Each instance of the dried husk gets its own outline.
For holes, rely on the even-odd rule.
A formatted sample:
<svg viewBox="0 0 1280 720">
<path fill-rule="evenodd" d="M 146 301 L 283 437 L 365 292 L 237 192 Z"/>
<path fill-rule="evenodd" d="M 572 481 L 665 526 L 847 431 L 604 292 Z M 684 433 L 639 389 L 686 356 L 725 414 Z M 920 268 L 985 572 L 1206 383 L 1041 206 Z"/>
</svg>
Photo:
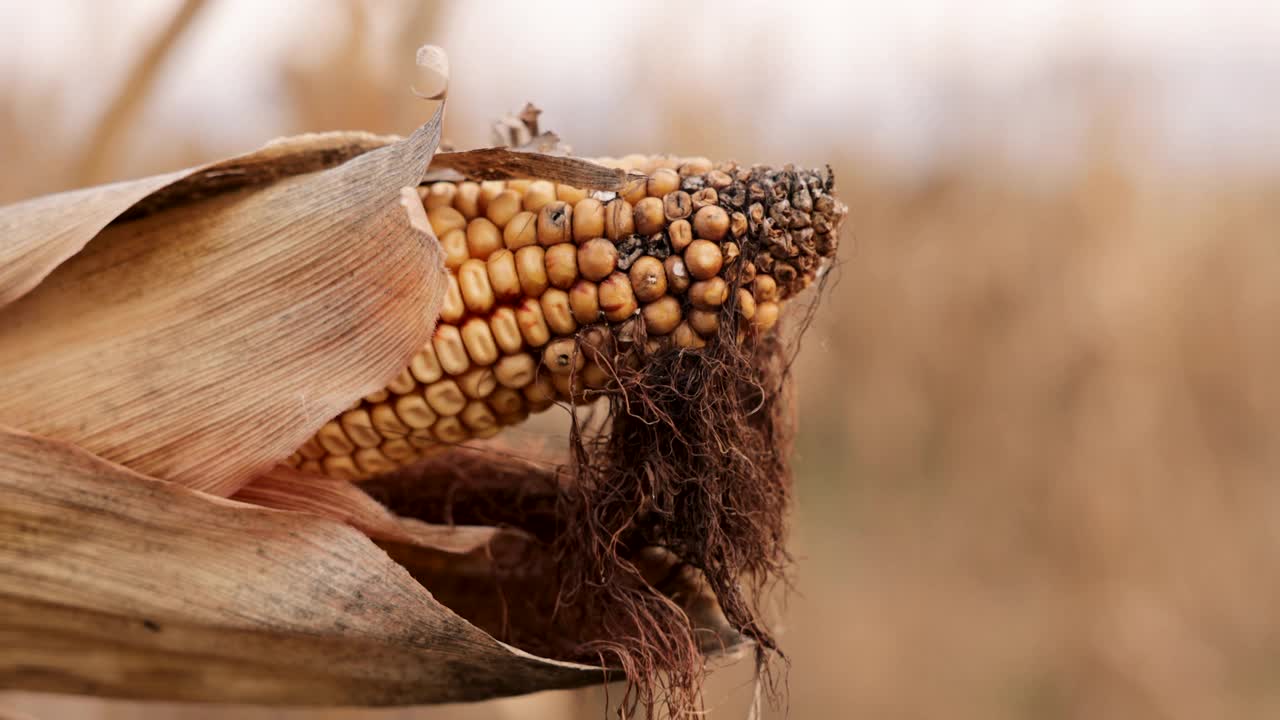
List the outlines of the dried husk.
<svg viewBox="0 0 1280 720">
<path fill-rule="evenodd" d="M 393 142 L 364 135 L 302 137 L 270 145 L 258 153 L 195 170 L 94 190 L 77 191 L 0 208 L 6 248 L 24 248 L 0 295 L 19 298 L 0 310 L 0 423 L 69 442 L 148 475 L 226 496 L 269 469 L 352 401 L 384 385 L 430 336 L 445 285 L 441 254 L 418 203 L 404 204 L 400 189 L 416 187 L 439 140 L 440 113 L 410 137 Z M 100 227 L 120 215 L 141 217 Z"/>
<path fill-rule="evenodd" d="M 469 700 L 601 682 L 601 669 L 540 659 L 499 642 L 444 607 L 362 533 L 345 523 L 305 513 L 273 510 L 224 499 L 146 477 L 67 444 L 0 427 L 0 687 L 148 699 L 317 705 L 398 705 Z M 433 578 L 447 587 L 450 564 L 437 560 Z"/>
</svg>

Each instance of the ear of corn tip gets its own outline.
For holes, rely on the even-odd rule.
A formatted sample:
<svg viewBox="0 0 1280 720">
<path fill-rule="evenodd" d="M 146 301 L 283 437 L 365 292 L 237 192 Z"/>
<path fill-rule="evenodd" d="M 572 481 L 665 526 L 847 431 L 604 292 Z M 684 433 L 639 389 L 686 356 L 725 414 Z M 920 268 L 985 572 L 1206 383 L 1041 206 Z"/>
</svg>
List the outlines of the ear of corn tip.
<svg viewBox="0 0 1280 720">
<path fill-rule="evenodd" d="M 543 180 L 437 182 L 419 189 L 427 215 L 444 251 L 449 282 L 434 336 L 386 388 L 371 394 L 325 426 L 287 461 L 291 466 L 340 478 L 358 479 L 386 472 L 457 443 L 490 435 L 560 401 L 586 402 L 612 383 L 611 363 L 636 363 L 638 355 L 619 354 L 619 348 L 636 340 L 635 324 L 643 326 L 647 353 L 670 347 L 697 349 L 718 336 L 727 321 L 741 338 L 744 331 L 767 332 L 777 321 L 781 302 L 813 280 L 824 260 L 833 255 L 843 206 L 830 195 L 830 176 L 815 172 L 717 165 L 706 159 L 633 155 L 599 162 L 638 173 L 618 192 L 592 192 Z"/>
</svg>

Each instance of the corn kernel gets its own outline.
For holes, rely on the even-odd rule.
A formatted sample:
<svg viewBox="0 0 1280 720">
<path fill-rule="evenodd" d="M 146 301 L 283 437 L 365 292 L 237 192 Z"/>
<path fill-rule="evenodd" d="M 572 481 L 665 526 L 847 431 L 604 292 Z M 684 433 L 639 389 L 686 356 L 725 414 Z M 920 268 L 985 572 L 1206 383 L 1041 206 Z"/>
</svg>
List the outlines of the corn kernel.
<svg viewBox="0 0 1280 720">
<path fill-rule="evenodd" d="M 605 205 L 595 198 L 586 198 L 577 202 L 573 207 L 572 216 L 573 237 L 576 242 L 582 243 L 592 239 L 605 236 Z"/>
<path fill-rule="evenodd" d="M 554 287 L 567 290 L 578 279 L 577 249 L 573 244 L 563 243 L 558 245 L 553 245 L 546 250 L 545 257 L 546 274 L 549 282 Z"/>
<path fill-rule="evenodd" d="M 503 229 L 503 238 L 505 246 L 513 251 L 526 246 L 535 244 L 537 240 L 536 227 L 537 229 L 536 215 L 528 211 L 523 211 L 514 215 Z"/>
<path fill-rule="evenodd" d="M 579 271 L 586 279 L 599 282 L 612 273 L 616 268 L 618 257 L 617 249 L 613 242 L 602 238 L 596 238 L 581 245 L 578 249 L 577 264 Z"/>
<path fill-rule="evenodd" d="M 663 263 L 656 258 L 646 255 L 635 260 L 628 272 L 628 276 L 637 299 L 641 302 L 651 302 L 660 298 L 666 294 L 668 284 Z"/>
<path fill-rule="evenodd" d="M 649 335 L 656 336 L 666 335 L 672 332 L 681 321 L 681 310 L 679 301 L 672 296 L 664 296 L 657 300 L 645 305 L 642 311 L 646 331 Z"/>
</svg>

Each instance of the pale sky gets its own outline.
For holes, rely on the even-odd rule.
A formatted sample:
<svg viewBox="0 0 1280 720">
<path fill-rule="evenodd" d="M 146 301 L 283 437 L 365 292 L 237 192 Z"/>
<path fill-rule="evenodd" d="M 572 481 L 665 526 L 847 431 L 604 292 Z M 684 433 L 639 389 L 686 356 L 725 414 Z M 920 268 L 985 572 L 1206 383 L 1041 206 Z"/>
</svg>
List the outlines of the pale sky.
<svg viewBox="0 0 1280 720">
<path fill-rule="evenodd" d="M 1280 3 L 1244 2 L 1070 1 L 1066 2 L 898 0 L 894 2 L 670 2 L 641 3 L 473 2 L 455 4 L 441 38 L 425 38 L 447 47 L 453 71 L 450 105 L 473 117 L 493 117 L 531 98 L 558 111 L 556 128 L 566 137 L 597 138 L 600 108 L 640 106 L 616 122 L 642 145 L 661 118 L 643 109 L 644 94 L 689 81 L 694 73 L 713 73 L 732 106 L 788 109 L 752 116 L 762 137 L 796 133 L 797 117 L 809 128 L 840 129 L 909 164 L 934 151 L 947 132 L 973 133 L 994 122 L 1008 146 L 1035 154 L 1054 151 L 1051 139 L 1072 132 L 1071 97 L 1058 93 L 1053 77 L 1082 58 L 1106 57 L 1144 77 L 1147 90 L 1139 103 L 1155 117 L 1159 144 L 1183 161 L 1222 157 L 1242 162 L 1280 163 L 1280 92 Z M 270 136 L 281 123 L 274 99 L 276 78 L 254 69 L 274 65 L 281 54 L 325 46 L 342 17 L 336 5 L 317 0 L 214 0 L 161 82 L 153 121 L 190 125 L 214 146 Z M 172 12 L 177 3 L 164 0 L 50 0 L 40 3 L 0 0 L 0 80 L 49 86 L 71 77 L 62 122 L 72 128 L 92 117 L 139 48 L 139 40 Z M 630 87 L 621 71 L 638 63 L 655 68 L 652 86 Z M 947 94 L 959 86 L 978 104 L 972 115 L 954 114 Z M 634 37 L 665 37 L 661 47 L 639 46 Z M 482 128 L 472 137 L 454 138 L 463 144 L 486 142 Z"/>
</svg>

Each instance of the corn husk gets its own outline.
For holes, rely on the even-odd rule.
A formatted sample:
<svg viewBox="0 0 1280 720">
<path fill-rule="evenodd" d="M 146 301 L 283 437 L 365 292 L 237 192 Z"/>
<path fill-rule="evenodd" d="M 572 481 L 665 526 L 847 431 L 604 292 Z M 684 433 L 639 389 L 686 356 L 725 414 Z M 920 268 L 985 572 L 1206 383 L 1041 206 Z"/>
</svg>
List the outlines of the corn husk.
<svg viewBox="0 0 1280 720">
<path fill-rule="evenodd" d="M 367 145 L 325 136 L 279 142 L 247 156 L 163 178 L 167 193 L 155 194 L 156 179 L 63 194 L 0 209 L 6 247 L 37 247 L 17 259 L 21 267 L 0 295 L 22 295 L 0 311 L 0 423 L 72 443 L 144 474 L 219 494 L 230 494 L 283 459 L 332 416 L 393 377 L 430 334 L 445 284 L 440 251 L 428 228 L 418 204 L 404 204 L 401 189 L 416 186 L 439 139 L 439 114 L 411 136 L 334 165 Z M 146 213 L 138 219 L 101 226 L 109 211 L 115 215 Z M 77 249 L 53 268 L 48 261 Z"/>
<path fill-rule="evenodd" d="M 7 428 L 0 433 L 0 687 L 153 699 L 281 704 L 380 705 L 459 701 L 601 682 L 600 669 L 540 659 L 498 642 L 447 609 L 361 532 L 342 522 L 306 513 L 273 510 L 228 500 L 143 476 L 73 446 Z"/>
</svg>

